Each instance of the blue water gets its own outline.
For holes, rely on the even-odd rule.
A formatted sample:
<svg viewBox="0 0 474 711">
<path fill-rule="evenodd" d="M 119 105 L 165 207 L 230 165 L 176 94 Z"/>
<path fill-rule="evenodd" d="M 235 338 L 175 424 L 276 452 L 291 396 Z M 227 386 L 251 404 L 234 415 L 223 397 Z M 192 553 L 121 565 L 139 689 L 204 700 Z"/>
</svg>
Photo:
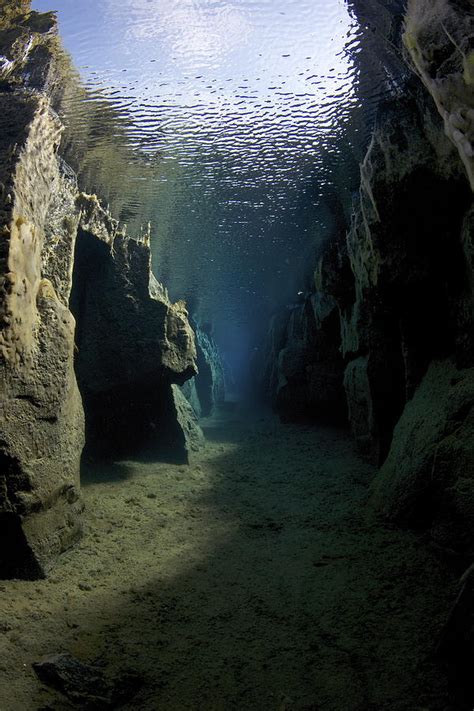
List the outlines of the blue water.
<svg viewBox="0 0 474 711">
<path fill-rule="evenodd" d="M 173 298 L 186 298 L 201 318 L 215 322 L 215 335 L 235 364 L 245 361 L 273 309 L 309 286 L 318 246 L 331 236 L 344 205 L 333 205 L 335 192 L 348 202 L 353 187 L 349 178 L 356 168 L 364 138 L 358 114 L 360 92 L 357 59 L 361 31 L 342 0 L 94 0 L 35 0 L 36 10 L 57 9 L 61 36 L 88 90 L 88 101 L 104 101 L 126 120 L 125 142 L 134 159 L 117 187 L 102 190 L 114 213 L 128 223 L 131 233 L 151 222 L 154 272 L 167 285 Z M 88 139 L 100 163 L 104 137 L 99 134 Z M 72 103 L 67 109 L 72 115 L 82 108 Z M 368 93 L 378 93 L 375 85 Z"/>
</svg>

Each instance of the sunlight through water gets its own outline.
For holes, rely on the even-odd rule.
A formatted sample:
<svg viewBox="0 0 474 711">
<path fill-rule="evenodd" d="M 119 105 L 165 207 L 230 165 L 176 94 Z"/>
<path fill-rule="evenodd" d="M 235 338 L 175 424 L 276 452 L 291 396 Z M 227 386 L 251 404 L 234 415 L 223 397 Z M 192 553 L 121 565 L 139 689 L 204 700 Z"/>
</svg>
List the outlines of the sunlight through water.
<svg viewBox="0 0 474 711">
<path fill-rule="evenodd" d="M 121 0 L 65 0 L 52 6 L 53 0 L 35 0 L 37 10 L 57 10 L 61 35 L 87 90 L 87 97 L 73 98 L 66 107 L 66 124 L 72 115 L 78 123 L 94 101 L 111 109 L 120 120 L 120 136 L 114 137 L 106 127 L 89 131 L 86 141 L 95 166 L 108 166 L 109 175 L 99 184 L 85 186 L 99 191 L 132 234 L 151 221 L 154 272 L 169 287 L 172 298 L 185 298 L 227 338 L 232 331 L 241 348 L 249 341 L 256 312 L 265 319 L 281 301 L 291 299 L 318 246 L 331 228 L 333 217 L 326 201 L 338 179 L 357 164 L 364 128 L 357 121 L 359 28 L 343 0 Z M 115 137 L 120 142 L 120 152 L 129 155 L 127 170 L 117 169 L 113 159 Z"/>
</svg>

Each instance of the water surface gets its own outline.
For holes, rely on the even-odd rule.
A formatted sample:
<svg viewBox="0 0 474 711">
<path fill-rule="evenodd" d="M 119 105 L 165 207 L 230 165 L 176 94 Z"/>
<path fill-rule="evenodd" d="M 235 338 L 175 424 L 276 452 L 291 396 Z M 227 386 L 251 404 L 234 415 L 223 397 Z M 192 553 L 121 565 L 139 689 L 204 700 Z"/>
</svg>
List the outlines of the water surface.
<svg viewBox="0 0 474 711">
<path fill-rule="evenodd" d="M 151 221 L 155 273 L 166 283 L 173 298 L 186 297 L 202 317 L 216 322 L 216 335 L 236 362 L 243 357 L 255 331 L 261 331 L 272 310 L 308 284 L 318 247 L 331 234 L 356 182 L 357 164 L 370 127 L 360 121 L 361 84 L 367 98 L 380 93 L 379 78 L 359 77 L 360 28 L 343 0 L 128 0 L 65 0 L 54 6 L 53 0 L 35 0 L 36 10 L 57 9 L 61 34 L 88 91 L 86 103 L 99 102 L 124 120 L 119 137 L 122 152 L 127 145 L 129 170 L 117 176 L 113 163 L 101 185 L 85 186 L 99 190 L 132 233 Z M 96 166 L 110 163 L 114 148 L 109 121 L 86 136 Z M 84 109 L 83 100 L 67 105 L 65 113 L 77 118 Z"/>
</svg>

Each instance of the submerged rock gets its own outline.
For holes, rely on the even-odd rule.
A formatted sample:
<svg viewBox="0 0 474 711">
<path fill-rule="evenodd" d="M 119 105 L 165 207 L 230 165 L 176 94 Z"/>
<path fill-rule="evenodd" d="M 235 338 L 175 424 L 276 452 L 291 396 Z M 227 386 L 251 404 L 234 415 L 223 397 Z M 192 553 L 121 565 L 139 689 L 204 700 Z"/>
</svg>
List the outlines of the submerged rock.
<svg viewBox="0 0 474 711">
<path fill-rule="evenodd" d="M 178 424 L 176 440 L 176 443 L 172 450 L 177 453 L 184 452 L 183 461 L 188 464 L 192 456 L 201 449 L 204 443 L 204 435 L 199 425 L 195 411 L 181 390 L 176 384 L 171 386 L 174 410 L 174 418 Z"/>
<path fill-rule="evenodd" d="M 63 653 L 52 656 L 33 664 L 34 671 L 43 683 L 59 691 L 80 708 L 89 711 L 98 711 L 102 709 L 113 709 L 132 699 L 141 687 L 143 682 L 141 678 L 137 675 L 126 672 L 121 674 L 117 679 L 108 678 L 101 667 L 83 662 L 68 653 Z"/>
<path fill-rule="evenodd" d="M 74 543 L 81 534 L 82 505 L 79 493 L 79 469 L 84 440 L 84 399 L 89 450 L 99 449 L 114 457 L 139 451 L 144 443 L 156 454 L 172 448 L 177 431 L 180 449 L 176 455 L 181 461 L 188 458 L 188 421 L 181 426 L 171 384 L 182 383 L 196 372 L 194 338 L 183 301 L 172 305 L 165 290 L 151 275 L 149 237 L 129 238 L 95 197 L 79 192 L 75 175 L 58 154 L 63 127 L 52 106 L 59 107 L 62 93 L 71 85 L 70 67 L 58 42 L 54 15 L 28 12 L 29 3 L 1 3 L 0 27 L 2 62 L 0 68 L 0 371 L 0 577 L 43 577 L 53 557 Z M 78 324 L 69 309 L 70 297 Z M 77 388 L 75 365 L 82 393 Z"/>
<path fill-rule="evenodd" d="M 187 312 L 183 302 L 171 303 L 164 288 L 157 282 L 150 270 L 151 256 L 148 239 L 132 239 L 118 229 L 118 225 L 102 207 L 96 197 L 80 194 L 77 199 L 80 220 L 75 259 L 71 305 L 77 321 L 76 346 L 76 370 L 86 413 L 87 448 L 89 453 L 104 456 L 135 456 L 143 452 L 173 452 L 172 426 L 167 420 L 174 421 L 175 416 L 169 408 L 172 401 L 171 383 L 182 383 L 196 373 L 194 335 L 187 319 Z"/>
<path fill-rule="evenodd" d="M 434 4 L 429 0 L 409 0 L 405 20 L 404 44 L 416 71 L 433 98 L 443 121 L 446 134 L 458 151 L 465 168 L 472 190 L 474 190 L 474 52 L 473 45 L 474 35 L 472 3 L 467 1 L 439 0 Z"/>
<path fill-rule="evenodd" d="M 68 307 L 77 217 L 72 210 L 71 186 L 61 173 L 57 153 L 62 126 L 44 97 L 19 91 L 15 94 L 0 94 L 2 132 L 1 153 L 1 178 L 2 188 L 0 210 L 2 238 L 0 263 L 0 576 L 35 577 L 44 575 L 49 560 L 76 541 L 80 535 L 82 505 L 79 498 L 79 462 L 84 439 L 83 410 L 74 372 L 74 319 Z"/>
<path fill-rule="evenodd" d="M 284 421 L 307 419 L 330 422 L 344 422 L 346 417 L 346 407 L 343 388 L 343 363 L 339 350 L 340 336 L 339 315 L 335 300 L 320 291 L 307 297 L 302 304 L 292 306 L 285 317 L 274 319 L 270 334 L 270 347 L 267 354 L 266 369 L 267 387 L 270 393 L 274 408 Z"/>
<path fill-rule="evenodd" d="M 353 436 L 364 453 L 382 467 L 373 487 L 373 504 L 391 520 L 429 530 L 437 543 L 468 555 L 473 555 L 474 491 L 472 416 L 472 368 L 474 364 L 473 213 L 472 187 L 473 155 L 472 8 L 469 2 L 441 0 L 434 5 L 424 0 L 410 0 L 405 21 L 404 49 L 411 57 L 412 74 L 401 63 L 401 5 L 353 0 L 350 4 L 358 16 L 382 30 L 362 51 L 361 67 L 367 67 L 367 59 L 383 53 L 384 33 L 399 57 L 388 63 L 390 93 L 380 102 L 377 125 L 360 168 L 360 189 L 354 197 L 351 223 L 345 233 L 340 224 L 322 252 L 314 275 L 320 306 L 328 315 L 331 302 L 341 331 L 331 330 L 332 356 L 316 357 L 327 352 L 320 336 L 324 321 L 308 329 L 308 311 L 301 305 L 275 316 L 269 335 L 264 379 L 268 390 L 283 412 L 296 413 L 306 408 L 311 397 L 310 370 L 323 385 L 332 381 L 328 374 L 343 369 L 345 396 Z M 322 404 L 322 412 L 331 413 L 331 402 Z M 336 387 L 331 394 L 333 406 L 338 399 Z"/>
<path fill-rule="evenodd" d="M 223 363 L 219 349 L 210 332 L 194 323 L 194 331 L 196 335 L 197 367 L 198 371 L 195 377 L 185 383 L 182 390 L 186 398 L 190 403 L 194 411 L 198 417 L 208 417 L 225 398 L 225 380 Z"/>
<path fill-rule="evenodd" d="M 387 454 L 394 426 L 432 359 L 452 353 L 456 347 L 455 324 L 462 291 L 468 289 L 461 236 L 463 219 L 471 201 L 471 195 L 460 170 L 459 162 L 443 135 L 435 116 L 424 110 L 422 98 L 415 93 L 402 107 L 399 102 L 396 111 L 390 110 L 384 123 L 374 135 L 362 168 L 360 198 L 347 239 L 348 254 L 355 283 L 356 302 L 341 309 L 343 354 L 348 358 L 358 358 L 357 362 L 348 366 L 346 389 L 350 413 L 358 413 L 352 429 L 358 439 L 360 430 L 360 401 L 366 401 L 367 421 L 363 430 L 369 438 L 371 457 L 380 464 Z"/>
<path fill-rule="evenodd" d="M 197 360 L 198 374 L 195 379 L 196 392 L 200 403 L 201 415 L 206 416 L 210 415 L 218 404 L 224 400 L 225 396 L 225 379 L 223 366 L 220 354 L 217 345 L 211 335 L 198 326 L 195 328 L 197 344 Z"/>
<path fill-rule="evenodd" d="M 474 368 L 458 370 L 452 361 L 440 361 L 432 364 L 413 398 L 407 405 L 396 427 L 390 452 L 373 485 L 372 502 L 384 516 L 401 524 L 430 529 L 433 539 L 441 546 L 459 551 L 468 556 L 474 555 Z"/>
<path fill-rule="evenodd" d="M 212 414 L 217 406 L 224 401 L 226 392 L 226 381 L 222 357 L 218 347 L 212 336 L 211 330 L 206 330 L 193 321 L 193 326 L 196 337 L 197 363 L 198 373 L 184 384 L 182 391 L 198 417 L 206 417 Z"/>
</svg>

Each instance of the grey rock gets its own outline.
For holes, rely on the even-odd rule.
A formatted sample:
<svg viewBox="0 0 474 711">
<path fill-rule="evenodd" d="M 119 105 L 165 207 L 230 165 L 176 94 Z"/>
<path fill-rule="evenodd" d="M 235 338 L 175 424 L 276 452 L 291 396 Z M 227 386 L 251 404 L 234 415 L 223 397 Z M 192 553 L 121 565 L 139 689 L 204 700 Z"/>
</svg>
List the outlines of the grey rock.
<svg viewBox="0 0 474 711">
<path fill-rule="evenodd" d="M 166 424 L 166 419 L 174 417 L 170 385 L 174 383 L 182 384 L 196 372 L 196 353 L 194 335 L 189 323 L 184 302 L 171 303 L 165 290 L 152 275 L 150 246 L 147 237 L 134 239 L 127 236 L 94 196 L 80 194 L 77 199 L 80 220 L 74 268 L 71 307 L 77 322 L 76 341 L 77 347 L 76 370 L 85 408 L 88 454 L 105 457 L 136 456 L 145 453 L 171 452 L 173 440 L 172 427 Z"/>
<path fill-rule="evenodd" d="M 63 653 L 52 656 L 33 664 L 34 671 L 42 682 L 64 694 L 69 700 L 85 711 L 98 711 L 102 709 L 111 709 L 131 700 L 138 691 L 143 682 L 138 675 L 125 672 L 115 679 L 108 678 L 103 668 L 98 666 L 83 662 L 68 653 Z"/>
<path fill-rule="evenodd" d="M 204 435 L 199 425 L 197 417 L 192 407 L 178 386 L 174 384 L 171 386 L 174 409 L 174 417 L 178 424 L 180 430 L 181 440 L 177 447 L 178 451 L 185 450 L 185 460 L 189 463 L 192 455 L 200 450 L 204 443 Z"/>
<path fill-rule="evenodd" d="M 344 365 L 339 351 L 340 339 L 339 313 L 335 299 L 321 291 L 308 296 L 302 304 L 293 306 L 286 318 L 274 319 L 266 359 L 265 377 L 274 407 L 284 421 L 307 419 L 330 422 L 344 422 L 346 415 L 346 408 L 343 386 L 343 377 Z"/>
</svg>

